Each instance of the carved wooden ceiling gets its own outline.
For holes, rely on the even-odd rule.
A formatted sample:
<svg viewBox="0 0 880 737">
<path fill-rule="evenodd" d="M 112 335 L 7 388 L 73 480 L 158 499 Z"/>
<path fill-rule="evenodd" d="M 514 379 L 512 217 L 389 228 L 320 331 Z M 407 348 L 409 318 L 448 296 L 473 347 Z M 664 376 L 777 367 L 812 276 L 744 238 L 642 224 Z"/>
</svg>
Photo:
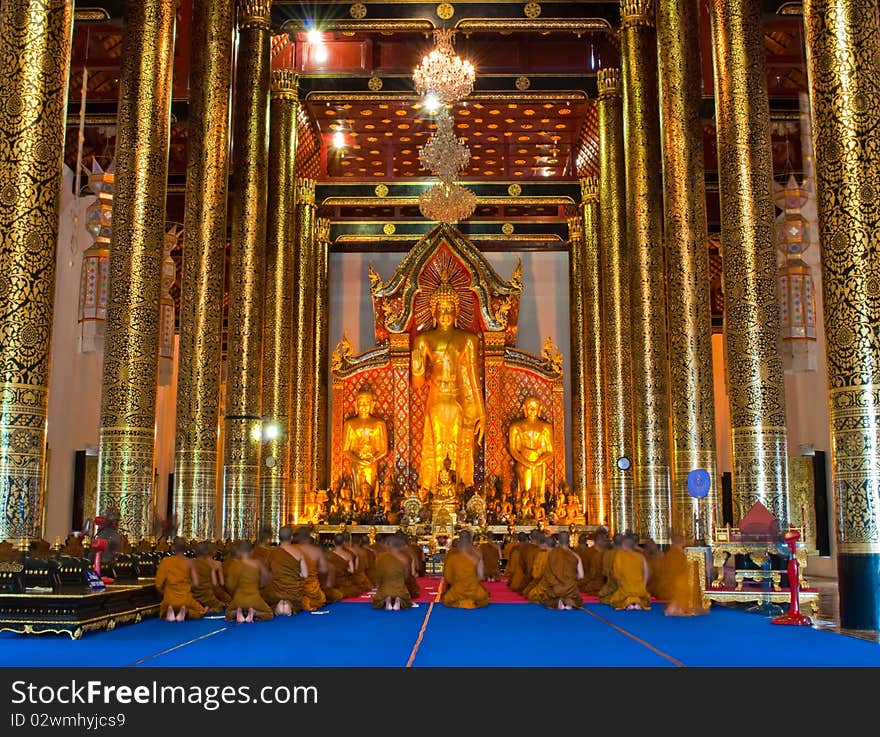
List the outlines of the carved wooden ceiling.
<svg viewBox="0 0 880 737">
<path fill-rule="evenodd" d="M 273 0 L 273 67 L 295 69 L 300 75 L 300 131 L 297 161 L 301 173 L 318 179 L 322 215 L 333 217 L 336 247 L 407 249 L 427 226 L 417 207 L 417 194 L 429 178 L 419 163 L 418 150 L 433 130 L 432 119 L 413 90 L 411 74 L 422 55 L 432 47 L 431 29 L 457 27 L 456 52 L 475 63 L 478 78 L 473 95 L 454 109 L 457 134 L 471 147 L 471 161 L 462 177 L 480 196 L 476 213 L 460 227 L 483 248 L 565 248 L 566 220 L 579 196 L 578 178 L 598 174 L 596 74 L 600 67 L 618 65 L 619 0 L 477 3 L 470 0 L 444 5 L 406 0 L 394 2 L 300 2 Z M 114 156 L 116 111 L 125 0 L 92 0 L 76 5 L 65 164 L 90 168 L 93 157 L 105 167 Z M 807 88 L 800 2 L 765 0 L 765 42 L 772 123 L 771 138 L 776 176 L 801 171 L 799 97 Z M 167 210 L 169 221 L 182 221 L 188 148 L 189 32 L 193 0 L 181 0 L 176 36 Z M 701 0 L 707 207 L 710 231 L 717 232 L 720 221 L 710 41 L 707 0 Z M 720 248 L 711 243 L 713 311 L 720 311 Z M 305 32 L 312 26 L 322 31 L 322 53 Z M 338 130 L 344 134 L 345 147 L 335 148 L 331 141 Z M 391 192 L 383 198 L 375 194 L 378 183 Z M 510 186 L 521 185 L 522 196 L 511 197 Z M 452 18 L 438 17 L 451 6 Z"/>
</svg>

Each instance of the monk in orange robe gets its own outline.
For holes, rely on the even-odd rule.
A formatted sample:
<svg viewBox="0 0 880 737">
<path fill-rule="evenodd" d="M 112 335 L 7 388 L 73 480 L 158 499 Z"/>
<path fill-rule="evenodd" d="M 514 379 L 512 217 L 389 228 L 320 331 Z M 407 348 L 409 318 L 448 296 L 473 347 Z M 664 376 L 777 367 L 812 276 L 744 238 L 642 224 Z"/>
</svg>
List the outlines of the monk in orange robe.
<svg viewBox="0 0 880 737">
<path fill-rule="evenodd" d="M 488 537 L 484 536 L 478 548 L 483 560 L 484 575 L 486 581 L 494 582 L 500 580 L 500 569 L 501 551 L 498 544 Z"/>
<path fill-rule="evenodd" d="M 372 582 L 367 574 L 367 569 L 370 564 L 372 556 L 370 552 L 365 548 L 361 546 L 361 535 L 353 536 L 348 533 L 343 533 L 346 538 L 345 548 L 352 554 L 354 561 L 354 567 L 353 580 L 362 593 L 368 591 L 374 587 Z"/>
<path fill-rule="evenodd" d="M 226 581 L 227 587 L 231 592 L 232 599 L 226 609 L 226 619 L 241 622 L 263 621 L 273 619 L 274 615 L 272 610 L 261 596 L 260 589 L 267 584 L 271 576 L 265 565 L 252 555 L 254 547 L 249 541 L 242 541 L 237 547 L 238 557 L 230 564 Z"/>
<path fill-rule="evenodd" d="M 193 587 L 193 596 L 205 609 L 206 613 L 221 613 L 225 611 L 225 604 L 218 598 L 216 591 L 223 586 L 223 577 L 221 563 L 213 559 L 214 549 L 213 544 L 206 542 L 201 542 L 196 545 L 195 553 L 196 557 L 193 561 L 198 580 L 197 586 Z"/>
<path fill-rule="evenodd" d="M 694 562 L 688 561 L 684 548 L 684 539 L 679 535 L 673 535 L 670 548 L 665 552 L 665 578 L 668 593 L 667 604 L 663 614 L 670 616 L 692 616 L 706 614 L 710 611 L 703 606 L 701 591 L 698 578 L 699 574 Z"/>
<path fill-rule="evenodd" d="M 602 559 L 602 573 L 605 581 L 597 595 L 599 602 L 608 604 L 612 595 L 618 586 L 618 582 L 613 573 L 614 559 L 621 548 L 624 537 L 622 533 L 615 533 L 612 538 L 610 546 L 603 552 Z"/>
<path fill-rule="evenodd" d="M 608 603 L 616 609 L 650 609 L 650 595 L 647 589 L 647 583 L 649 575 L 649 568 L 645 556 L 635 550 L 635 540 L 633 536 L 625 535 L 619 548 L 613 558 L 612 575 L 617 583 L 617 587 L 608 599 Z"/>
<path fill-rule="evenodd" d="M 314 611 L 319 609 L 327 603 L 327 598 L 321 586 L 321 580 L 328 571 L 328 564 L 325 558 L 323 550 L 312 542 L 310 531 L 309 527 L 299 527 L 294 534 L 294 541 L 296 546 L 305 558 L 308 574 L 303 583 L 303 591 L 302 608 L 307 611 Z"/>
<path fill-rule="evenodd" d="M 583 566 L 580 558 L 569 546 L 570 537 L 568 531 L 561 531 L 556 534 L 557 544 L 548 551 L 541 579 L 539 603 L 548 608 L 562 609 L 583 608 L 583 599 L 578 586 L 578 580 L 583 578 Z"/>
<path fill-rule="evenodd" d="M 329 601 L 358 597 L 364 591 L 355 581 L 354 577 L 356 558 L 345 546 L 345 535 L 338 532 L 334 537 L 334 545 L 327 555 L 328 563 L 332 566 L 334 574 L 332 587 L 329 591 L 325 589 Z"/>
<path fill-rule="evenodd" d="M 534 566 L 535 559 L 541 547 L 544 535 L 540 530 L 534 529 L 529 534 L 528 540 L 520 546 L 520 563 L 523 573 L 523 582 L 522 587 L 516 591 L 525 596 L 528 589 L 532 581 L 532 573 Z"/>
<path fill-rule="evenodd" d="M 443 576 L 446 586 L 440 600 L 447 607 L 470 609 L 484 607 L 488 605 L 490 599 L 489 592 L 481 582 L 482 573 L 482 561 L 472 544 L 471 534 L 465 529 L 453 543 L 453 547 L 444 558 Z"/>
<path fill-rule="evenodd" d="M 594 596 L 598 596 L 606 582 L 606 577 L 603 571 L 603 559 L 606 551 L 610 549 L 610 541 L 605 535 L 597 535 L 594 540 L 593 546 L 589 549 L 594 551 L 588 559 L 588 563 L 584 570 L 584 578 L 579 581 L 579 588 L 583 593 Z"/>
<path fill-rule="evenodd" d="M 158 566 L 154 585 L 162 595 L 159 615 L 169 621 L 183 621 L 186 617 L 197 619 L 204 616 L 206 610 L 193 596 L 193 588 L 198 586 L 199 580 L 192 562 L 185 555 L 187 547 L 184 540 L 177 538 L 171 546 L 172 555 L 162 559 Z"/>
<path fill-rule="evenodd" d="M 378 554 L 376 559 L 375 570 L 377 589 L 372 599 L 372 607 L 376 609 L 397 610 L 410 608 L 413 604 L 411 596 L 406 584 L 406 580 L 411 564 L 410 558 L 400 552 L 406 543 L 398 536 L 392 534 L 387 541 L 387 550 Z"/>
<path fill-rule="evenodd" d="M 526 583 L 524 565 L 522 559 L 522 547 L 528 540 L 528 536 L 524 531 L 517 534 L 516 541 L 510 548 L 506 556 L 507 560 L 505 571 L 507 575 L 507 586 L 513 591 L 518 593 L 522 591 Z"/>
<path fill-rule="evenodd" d="M 538 603 L 544 598 L 546 591 L 546 585 L 543 577 L 548 555 L 551 550 L 556 547 L 556 538 L 542 533 L 540 543 L 532 565 L 531 574 L 531 580 L 522 593 L 529 600 Z"/>
<path fill-rule="evenodd" d="M 264 527 L 260 529 L 258 539 L 253 549 L 252 556 L 261 562 L 265 565 L 272 548 L 272 528 Z"/>
<path fill-rule="evenodd" d="M 272 577 L 261 591 L 263 598 L 269 606 L 274 608 L 275 614 L 288 616 L 297 614 L 303 607 L 304 582 L 308 575 L 308 569 L 304 556 L 297 546 L 293 544 L 293 528 L 286 526 L 279 530 L 280 545 L 271 548 L 266 564 Z"/>
</svg>

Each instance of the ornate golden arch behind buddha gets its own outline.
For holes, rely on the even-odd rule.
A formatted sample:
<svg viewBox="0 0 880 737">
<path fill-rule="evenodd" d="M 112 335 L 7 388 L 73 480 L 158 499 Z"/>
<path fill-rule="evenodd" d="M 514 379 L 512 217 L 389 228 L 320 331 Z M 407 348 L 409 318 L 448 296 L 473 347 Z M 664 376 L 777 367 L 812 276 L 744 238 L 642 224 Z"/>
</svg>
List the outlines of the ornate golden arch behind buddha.
<svg viewBox="0 0 880 737">
<path fill-rule="evenodd" d="M 470 459 L 466 448 L 451 462 L 461 481 L 481 489 L 489 476 L 499 477 L 503 491 L 510 491 L 515 466 L 506 446 L 507 428 L 520 414 L 523 400 L 529 395 L 539 398 L 554 432 L 554 460 L 548 469 L 547 488 L 554 488 L 565 476 L 563 376 L 560 363 L 545 353 L 538 357 L 515 348 L 522 277 L 519 261 L 509 281 L 502 280 L 480 251 L 454 227 L 443 224 L 436 226 L 413 247 L 387 282 L 370 267 L 376 346 L 356 356 L 344 336 L 332 356 L 333 393 L 331 427 L 331 479 L 334 484 L 351 475 L 342 451 L 341 429 L 345 419 L 355 414 L 355 395 L 366 387 L 373 391 L 376 399 L 374 413 L 386 420 L 391 451 L 379 468 L 379 483 L 384 485 L 390 476 L 398 493 L 418 492 L 420 486 L 429 486 L 436 480 L 423 478 L 439 471 L 438 462 L 425 457 L 431 410 L 442 406 L 435 398 L 429 405 L 430 394 L 439 388 L 413 378 L 426 368 L 418 365 L 424 342 L 437 327 L 437 302 L 455 302 L 454 326 L 461 343 L 453 360 L 458 373 L 470 365 L 479 397 L 467 396 L 471 388 L 455 389 L 461 410 L 442 404 L 444 416 L 463 420 L 458 436 L 466 446 L 473 440 Z M 434 359 L 452 358 L 434 350 Z"/>
</svg>

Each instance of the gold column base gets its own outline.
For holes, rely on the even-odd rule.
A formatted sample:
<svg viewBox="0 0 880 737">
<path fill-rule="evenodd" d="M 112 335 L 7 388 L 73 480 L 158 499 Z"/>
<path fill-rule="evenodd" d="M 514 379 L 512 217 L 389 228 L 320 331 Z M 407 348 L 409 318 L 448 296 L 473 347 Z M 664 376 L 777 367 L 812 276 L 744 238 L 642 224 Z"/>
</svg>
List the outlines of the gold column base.
<svg viewBox="0 0 880 737">
<path fill-rule="evenodd" d="M 204 540 L 213 538 L 216 494 L 216 467 L 218 456 L 216 451 L 201 449 L 178 449 L 176 456 L 175 479 L 175 497 L 186 493 L 186 504 L 176 503 L 174 507 L 178 526 L 178 534 L 186 539 Z"/>
<path fill-rule="evenodd" d="M 99 479 L 97 509 L 99 515 L 104 515 L 112 509 L 119 512 L 119 531 L 135 542 L 151 535 L 153 514 L 152 506 L 155 427 L 129 427 L 103 427 L 100 432 Z"/>
<path fill-rule="evenodd" d="M 732 487 L 734 521 L 736 525 L 756 502 L 763 504 L 778 521 L 782 529 L 787 529 L 790 523 L 788 498 L 787 457 L 787 436 L 785 427 L 733 427 L 731 431 L 731 446 L 733 462 Z"/>
</svg>

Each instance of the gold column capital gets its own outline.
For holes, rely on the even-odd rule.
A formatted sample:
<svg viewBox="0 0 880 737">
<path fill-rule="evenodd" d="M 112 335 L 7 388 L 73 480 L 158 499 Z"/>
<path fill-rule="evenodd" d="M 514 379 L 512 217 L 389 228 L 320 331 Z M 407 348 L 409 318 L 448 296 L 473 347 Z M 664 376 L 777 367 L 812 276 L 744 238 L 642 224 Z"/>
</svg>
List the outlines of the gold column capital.
<svg viewBox="0 0 880 737">
<path fill-rule="evenodd" d="M 316 239 L 321 242 L 330 243 L 331 220 L 327 218 L 317 218 L 316 222 L 315 231 Z"/>
<path fill-rule="evenodd" d="M 653 27 L 655 24 L 654 11 L 654 0 L 621 0 L 621 29 L 636 26 L 640 26 Z"/>
<path fill-rule="evenodd" d="M 607 68 L 598 70 L 597 79 L 599 99 L 610 98 L 622 98 L 622 76 L 620 68 Z"/>
<path fill-rule="evenodd" d="M 298 100 L 298 74 L 292 70 L 286 69 L 277 69 L 271 71 L 270 82 L 270 93 L 272 98 L 277 99 L 287 99 L 295 101 Z"/>
<path fill-rule="evenodd" d="M 238 25 L 239 29 L 243 29 L 253 27 L 267 30 L 271 30 L 271 20 L 270 16 L 271 6 L 271 0 L 239 0 L 239 8 Z"/>
<path fill-rule="evenodd" d="M 315 193 L 316 181 L 308 178 L 297 178 L 295 186 L 295 196 L 297 204 L 315 205 Z"/>
<path fill-rule="evenodd" d="M 576 216 L 567 218 L 567 223 L 569 234 L 569 241 L 573 243 L 582 241 L 584 235 L 583 226 L 583 219 L 579 216 Z"/>
<path fill-rule="evenodd" d="M 589 203 L 598 202 L 599 194 L 599 182 L 598 178 L 590 177 L 585 178 L 581 178 L 580 183 L 582 198 L 582 203 Z"/>
</svg>

